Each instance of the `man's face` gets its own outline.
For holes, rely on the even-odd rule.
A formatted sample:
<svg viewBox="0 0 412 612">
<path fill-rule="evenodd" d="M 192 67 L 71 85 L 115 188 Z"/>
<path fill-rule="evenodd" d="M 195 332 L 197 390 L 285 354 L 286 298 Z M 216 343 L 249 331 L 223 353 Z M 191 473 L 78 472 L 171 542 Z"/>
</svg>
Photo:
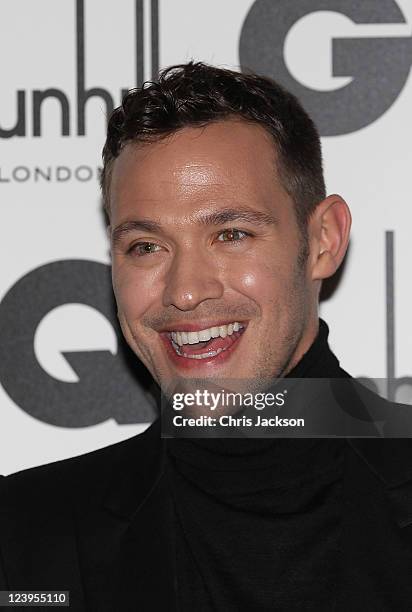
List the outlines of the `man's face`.
<svg viewBox="0 0 412 612">
<path fill-rule="evenodd" d="M 262 127 L 239 120 L 227 120 L 200 128 L 186 128 L 159 142 L 141 146 L 127 145 L 114 163 L 111 186 L 111 221 L 114 289 L 117 301 L 119 320 L 127 342 L 163 388 L 181 378 L 247 379 L 254 381 L 282 375 L 297 362 L 310 345 L 316 332 L 316 298 L 309 272 L 297 264 L 303 241 L 297 224 L 292 200 L 281 185 L 276 169 L 276 150 L 270 137 Z"/>
</svg>

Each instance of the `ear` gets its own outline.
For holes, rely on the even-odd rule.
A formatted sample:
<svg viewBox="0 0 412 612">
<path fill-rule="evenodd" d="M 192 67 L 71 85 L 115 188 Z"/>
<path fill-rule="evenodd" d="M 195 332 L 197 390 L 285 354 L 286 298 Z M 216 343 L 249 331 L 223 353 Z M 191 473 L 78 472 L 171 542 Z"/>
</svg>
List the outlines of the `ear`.
<svg viewBox="0 0 412 612">
<path fill-rule="evenodd" d="M 309 222 L 309 236 L 311 247 L 311 274 L 312 280 L 321 280 L 329 277 L 333 275 L 339 267 L 345 255 L 348 246 L 351 223 L 351 215 L 348 206 L 341 196 L 335 194 L 328 197 L 317 206 Z"/>
</svg>

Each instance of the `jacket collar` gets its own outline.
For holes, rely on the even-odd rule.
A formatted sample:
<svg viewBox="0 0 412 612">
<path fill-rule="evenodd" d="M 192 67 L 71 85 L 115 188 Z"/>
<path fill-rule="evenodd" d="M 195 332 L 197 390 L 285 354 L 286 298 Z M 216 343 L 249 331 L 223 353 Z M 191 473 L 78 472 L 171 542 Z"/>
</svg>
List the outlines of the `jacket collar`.
<svg viewBox="0 0 412 612">
<path fill-rule="evenodd" d="M 156 419 L 152 424 L 143 434 L 134 437 L 118 446 L 118 452 L 113 464 L 113 469 L 103 501 L 104 508 L 121 519 L 132 520 L 145 500 L 155 488 L 163 473 L 165 456 L 165 444 L 161 437 L 160 419 Z"/>
<path fill-rule="evenodd" d="M 309 361 L 312 365 L 299 375 L 313 377 L 327 377 L 331 379 L 333 392 L 337 401 L 342 403 L 343 411 L 364 422 L 365 436 L 371 435 L 376 437 L 347 438 L 347 443 L 362 459 L 374 475 L 378 477 L 383 486 L 395 519 L 399 527 L 404 527 L 412 523 L 412 438 L 393 437 L 399 435 L 400 423 L 404 423 L 406 432 L 410 431 L 410 406 L 390 403 L 363 386 L 340 367 L 339 362 L 331 350 L 328 343 L 329 328 L 325 322 L 320 319 L 318 337 L 296 369 L 301 370 L 303 364 Z M 316 358 L 308 359 L 316 351 Z"/>
<path fill-rule="evenodd" d="M 137 602 L 142 609 L 167 610 L 174 612 L 177 600 L 175 580 L 176 572 L 176 555 L 173 534 L 173 511 L 164 459 L 164 442 L 160 436 L 160 423 L 156 421 L 142 434 L 116 445 L 110 458 L 110 473 L 106 490 L 100 501 L 98 510 L 95 505 L 79 507 L 76 518 L 79 554 L 83 573 L 86 600 L 90 608 L 105 612 L 134 609 L 132 602 Z"/>
<path fill-rule="evenodd" d="M 412 524 L 412 439 L 406 438 L 386 438 L 382 439 L 360 438 L 346 439 L 349 444 L 364 461 L 372 472 L 377 476 L 384 487 L 392 511 L 399 528 Z"/>
<path fill-rule="evenodd" d="M 343 402 L 346 411 L 366 424 L 366 434 L 374 437 L 347 437 L 347 443 L 366 464 L 369 469 L 379 480 L 383 487 L 393 514 L 398 526 L 404 527 L 412 523 L 412 439 L 397 437 L 403 422 L 407 433 L 409 425 L 411 407 L 406 405 L 391 403 L 371 391 L 354 379 L 349 377 L 345 380 L 332 381 L 332 386 L 337 389 L 335 397 Z M 368 434 L 368 423 L 371 428 Z M 376 433 L 371 433 L 374 428 Z"/>
</svg>

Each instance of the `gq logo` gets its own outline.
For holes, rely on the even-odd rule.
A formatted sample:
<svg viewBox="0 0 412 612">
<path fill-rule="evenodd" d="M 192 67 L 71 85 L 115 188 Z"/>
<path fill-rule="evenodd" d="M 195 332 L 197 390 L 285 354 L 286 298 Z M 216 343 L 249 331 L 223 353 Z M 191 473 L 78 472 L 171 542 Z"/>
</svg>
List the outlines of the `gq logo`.
<svg viewBox="0 0 412 612">
<path fill-rule="evenodd" d="M 342 38 L 332 39 L 332 76 L 352 77 L 351 82 L 334 91 L 318 91 L 305 86 L 293 77 L 286 64 L 284 54 L 285 39 L 293 25 L 302 18 L 317 11 L 334 11 L 347 17 L 356 24 L 406 24 L 405 19 L 395 0 L 301 0 L 293 2 L 286 0 L 256 0 L 246 18 L 240 35 L 239 54 L 242 70 L 253 70 L 277 80 L 298 97 L 315 122 L 322 136 L 333 136 L 353 132 L 367 126 L 384 114 L 396 100 L 407 80 L 412 62 L 412 37 L 385 37 Z M 302 54 L 307 51 L 302 47 Z"/>
<path fill-rule="evenodd" d="M 137 360 L 130 354 L 122 343 L 115 313 L 109 266 L 101 263 L 85 260 L 66 260 L 49 263 L 33 270 L 20 279 L 9 291 L 0 303 L 0 381 L 6 391 L 18 406 L 33 417 L 44 422 L 63 427 L 83 427 L 98 424 L 110 418 L 121 424 L 152 422 L 155 416 L 153 408 L 143 390 L 141 383 L 148 384 L 147 374 L 140 369 Z M 64 352 L 63 355 L 78 376 L 79 382 L 66 382 L 50 376 L 40 365 L 35 355 L 34 340 L 37 327 L 48 313 L 62 305 L 72 303 L 87 305 L 101 313 L 112 325 L 118 336 L 118 353 L 113 355 L 110 351 L 80 351 Z"/>
</svg>

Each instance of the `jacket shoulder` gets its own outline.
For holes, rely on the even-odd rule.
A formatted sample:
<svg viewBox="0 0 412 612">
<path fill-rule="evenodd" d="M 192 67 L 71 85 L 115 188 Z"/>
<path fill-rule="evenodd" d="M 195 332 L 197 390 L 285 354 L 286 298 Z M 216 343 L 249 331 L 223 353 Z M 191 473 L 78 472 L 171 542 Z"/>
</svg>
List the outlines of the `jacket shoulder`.
<svg viewBox="0 0 412 612">
<path fill-rule="evenodd" d="M 156 441 L 160 439 L 159 425 L 155 422 L 142 433 L 128 439 L 97 450 L 75 457 L 28 469 L 0 478 L 0 512 L 6 514 L 10 512 L 17 513 L 23 512 L 28 508 L 32 511 L 45 505 L 49 509 L 62 503 L 66 504 L 75 499 L 86 496 L 89 500 L 100 497 L 104 494 L 111 476 L 123 465 L 127 466 L 147 460 L 147 455 L 151 455 L 155 451 Z"/>
</svg>

